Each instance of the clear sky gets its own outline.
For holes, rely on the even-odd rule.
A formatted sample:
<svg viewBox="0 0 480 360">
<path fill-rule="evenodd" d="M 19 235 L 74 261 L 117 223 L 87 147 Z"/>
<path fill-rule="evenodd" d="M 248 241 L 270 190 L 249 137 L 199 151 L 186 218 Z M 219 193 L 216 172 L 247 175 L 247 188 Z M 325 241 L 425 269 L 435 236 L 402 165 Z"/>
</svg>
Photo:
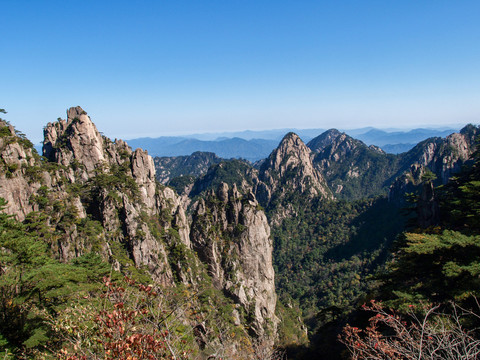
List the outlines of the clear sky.
<svg viewBox="0 0 480 360">
<path fill-rule="evenodd" d="M 48 122 L 65 116 L 65 109 L 79 104 L 88 112 L 101 132 L 110 137 L 128 138 L 202 132 L 278 128 L 352 128 L 370 125 L 380 127 L 413 127 L 420 125 L 480 123 L 480 0 L 440 0 L 288 1 L 236 0 L 106 1 L 70 0 L 52 1 L 0 0 L 0 107 L 9 111 L 5 117 L 36 143 L 43 138 L 42 128 Z"/>
</svg>

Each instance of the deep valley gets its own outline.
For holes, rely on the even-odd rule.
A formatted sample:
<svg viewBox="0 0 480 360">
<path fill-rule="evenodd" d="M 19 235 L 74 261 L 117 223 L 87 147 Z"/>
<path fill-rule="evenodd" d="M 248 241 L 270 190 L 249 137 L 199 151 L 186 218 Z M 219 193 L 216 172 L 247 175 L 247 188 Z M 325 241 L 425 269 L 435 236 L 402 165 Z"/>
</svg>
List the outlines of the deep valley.
<svg viewBox="0 0 480 360">
<path fill-rule="evenodd" d="M 144 149 L 133 149 L 123 140 L 113 141 L 102 135 L 82 107 L 71 107 L 66 117 L 45 125 L 42 155 L 37 152 L 30 141 L 7 120 L 0 120 L 0 280 L 0 358 L 71 359 L 327 359 L 368 358 L 367 345 L 361 354 L 354 344 L 368 342 L 350 329 L 366 328 L 370 316 L 379 310 L 372 305 L 369 315 L 360 308 L 374 298 L 402 317 L 435 305 L 446 314 L 452 302 L 465 309 L 473 309 L 479 294 L 480 216 L 479 127 L 470 125 L 445 137 L 431 137 L 395 155 L 332 128 L 305 142 L 294 132 L 286 133 L 266 158 L 255 158 L 272 144 L 260 144 L 248 160 L 223 158 L 219 153 L 196 151 L 189 155 L 152 157 Z M 378 340 L 386 353 L 397 359 L 404 356 Z M 477 326 L 475 321 L 463 324 L 475 339 Z"/>
</svg>

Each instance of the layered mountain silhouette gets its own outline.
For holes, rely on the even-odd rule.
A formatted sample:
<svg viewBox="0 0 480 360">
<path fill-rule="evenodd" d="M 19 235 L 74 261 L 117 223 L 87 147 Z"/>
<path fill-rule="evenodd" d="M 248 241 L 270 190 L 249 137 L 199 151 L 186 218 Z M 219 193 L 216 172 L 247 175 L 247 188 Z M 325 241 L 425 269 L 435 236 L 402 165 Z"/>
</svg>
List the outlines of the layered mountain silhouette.
<svg viewBox="0 0 480 360">
<path fill-rule="evenodd" d="M 259 169 L 259 179 L 264 182 L 272 182 L 272 172 L 279 179 L 287 173 L 296 179 L 307 176 L 319 188 L 329 188 L 321 193 L 332 193 L 336 198 L 350 200 L 386 194 L 396 179 L 406 172 L 415 164 L 420 164 L 435 173 L 440 183 L 445 183 L 453 173 L 458 172 L 473 150 L 475 137 L 478 133 L 478 128 L 469 124 L 459 132 L 451 134 L 444 138 L 435 137 L 424 140 L 405 153 L 397 154 L 388 154 L 379 147 L 374 145 L 368 146 L 363 142 L 335 129 L 331 129 L 310 140 L 307 145 L 294 133 L 287 134 L 269 156 L 256 162 L 253 167 Z M 158 173 L 199 176 L 201 172 L 190 169 L 201 169 L 205 174 L 210 163 L 205 159 L 214 155 L 196 153 L 189 157 L 165 157 L 156 159 Z M 320 178 L 327 182 L 327 187 L 317 185 Z M 293 171 L 293 165 L 303 167 L 303 171 Z M 266 193 L 262 193 L 260 197 L 271 197 Z M 159 180 L 165 182 L 164 178 L 157 175 Z M 219 163 L 221 158 L 216 158 L 214 162 Z M 175 175 L 168 178 L 173 179 Z"/>
<path fill-rule="evenodd" d="M 223 158 L 241 158 L 254 162 L 267 157 L 273 149 L 277 147 L 279 142 L 287 132 L 294 132 L 306 143 L 326 131 L 322 129 L 278 129 L 274 130 L 232 132 L 220 133 L 198 134 L 183 136 L 176 136 L 170 137 L 166 136 L 155 138 L 142 138 L 127 140 L 133 148 L 140 148 L 148 150 L 150 155 L 159 157 L 172 156 L 187 156 L 197 151 L 212 152 Z M 399 153 L 407 151 L 414 147 L 417 143 L 430 137 L 444 137 L 455 130 L 417 129 L 406 131 L 385 131 L 373 128 L 363 128 L 365 129 L 345 130 L 346 133 L 370 145 L 376 145 L 388 153 Z"/>
<path fill-rule="evenodd" d="M 176 331 L 187 335 L 184 340 L 192 350 L 207 358 L 220 349 L 231 358 L 240 358 L 243 353 L 259 358 L 257 349 L 271 353 L 275 345 L 286 347 L 307 344 L 306 324 L 311 331 L 320 328 L 328 335 L 329 324 L 350 309 L 368 290 L 368 278 L 384 265 L 393 241 L 404 229 L 406 219 L 399 213 L 406 193 L 417 192 L 420 200 L 416 209 L 419 227 L 430 227 L 438 222 L 438 207 L 434 192 L 434 184 L 445 184 L 472 159 L 480 129 L 470 124 L 457 133 L 424 139 L 402 154 L 392 154 L 336 129 L 322 131 L 308 141 L 291 131 L 263 147 L 240 160 L 235 156 L 236 146 L 247 154 L 256 140 L 234 139 L 203 140 L 178 138 L 165 139 L 163 146 L 209 144 L 218 150 L 231 144 L 230 154 L 199 151 L 178 156 L 151 157 L 144 149 L 133 150 L 125 141 L 109 139 L 102 135 L 82 107 L 67 110 L 67 119 L 46 124 L 42 158 L 36 153 L 31 143 L 8 122 L 0 119 L 0 196 L 8 201 L 3 205 L 2 236 L 13 226 L 15 236 L 30 236 L 35 248 L 47 261 L 26 269 L 12 241 L 4 241 L 0 249 L 6 261 L 18 261 L 2 268 L 2 272 L 18 271 L 26 281 L 23 272 L 37 274 L 54 266 L 75 269 L 94 253 L 96 263 L 105 263 L 108 272 L 129 277 L 179 294 L 167 312 L 175 312 L 178 299 L 187 299 L 190 307 Z M 65 290 L 61 281 L 43 288 L 35 283 L 38 295 L 28 300 L 54 311 L 75 306 L 69 299 L 71 287 Z M 388 136 L 372 129 L 363 129 L 357 136 L 367 133 L 370 139 Z M 44 326 L 47 322 L 39 318 L 33 326 Z M 90 291 L 81 301 L 97 295 Z M 45 279 L 35 279 L 43 286 Z M 97 281 L 98 275 L 87 281 Z"/>
</svg>

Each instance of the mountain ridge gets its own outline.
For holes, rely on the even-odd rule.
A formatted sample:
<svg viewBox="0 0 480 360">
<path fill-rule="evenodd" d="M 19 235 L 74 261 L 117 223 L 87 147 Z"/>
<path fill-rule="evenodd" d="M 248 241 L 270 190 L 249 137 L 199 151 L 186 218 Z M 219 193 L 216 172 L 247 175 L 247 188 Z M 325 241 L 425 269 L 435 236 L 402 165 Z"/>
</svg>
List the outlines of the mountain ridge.
<svg viewBox="0 0 480 360">
<path fill-rule="evenodd" d="M 183 200 L 170 188 L 156 182 L 154 160 L 142 149 L 133 150 L 122 140 L 113 141 L 101 135 L 85 111 L 79 106 L 67 110 L 67 119 L 48 124 L 45 128 L 44 157 L 40 157 L 32 149 L 33 145 L 17 135 L 13 127 L 2 121 L 0 143 L 0 195 L 9 201 L 5 210 L 37 231 L 38 241 L 44 242 L 54 261 L 69 263 L 92 253 L 98 255 L 111 266 L 113 271 L 165 288 L 190 288 L 195 291 L 207 291 L 201 299 L 212 304 L 223 303 L 236 309 L 236 315 L 229 314 L 220 325 L 239 334 L 232 338 L 225 338 L 222 345 L 240 356 L 251 357 L 249 352 L 239 355 L 240 349 L 258 340 L 267 348 L 273 348 L 278 320 L 275 315 L 276 301 L 273 266 L 271 262 L 271 241 L 268 237 L 270 229 L 262 209 L 253 202 L 245 205 L 240 197 L 234 197 L 224 207 L 212 209 L 221 218 L 226 218 L 230 205 L 239 209 L 234 221 L 226 223 L 226 228 L 222 229 L 212 226 L 206 234 L 202 235 L 201 227 L 185 214 Z M 229 259 L 242 259 L 240 263 L 228 261 L 226 252 L 211 253 L 215 260 L 203 257 L 204 262 L 214 261 L 229 274 L 229 282 L 220 282 L 214 286 L 214 273 L 206 270 L 193 245 L 213 240 L 220 242 L 228 253 Z M 196 336 L 190 344 L 199 352 L 206 351 L 202 344 L 207 340 L 207 334 L 215 335 L 218 324 L 205 322 L 201 325 L 205 332 Z M 194 317 L 183 324 L 193 329 L 200 325 Z M 219 319 L 222 315 L 222 308 L 217 308 L 207 316 Z M 264 302 L 251 296 L 256 291 L 264 297 Z M 220 346 L 218 338 L 212 337 L 209 341 Z M 203 314 L 202 306 L 198 302 L 196 312 Z M 197 206 L 194 217 L 200 216 L 202 210 Z M 259 248 L 265 256 L 257 257 Z M 216 198 L 224 193 L 208 195 Z"/>
<path fill-rule="evenodd" d="M 397 200 L 410 190 L 422 190 L 425 175 L 439 183 L 444 183 L 469 161 L 480 128 L 470 125 L 444 138 L 428 138 L 403 155 L 391 155 L 335 129 L 328 130 L 306 144 L 296 133 L 287 133 L 270 155 L 255 167 L 247 161 L 235 159 L 226 160 L 206 153 L 155 162 L 145 150 L 133 150 L 122 140 L 113 141 L 101 135 L 85 111 L 80 106 L 67 110 L 67 119 L 48 124 L 45 128 L 44 157 L 37 156 L 31 144 L 6 122 L 0 122 L 0 196 L 7 198 L 6 211 L 19 219 L 48 250 L 53 261 L 70 265 L 90 254 L 97 254 L 117 272 L 169 289 L 199 294 L 194 311 L 201 320 L 182 318 L 183 324 L 193 334 L 190 345 L 208 358 L 210 349 L 228 348 L 233 357 L 253 358 L 256 345 L 243 354 L 244 345 L 262 343 L 269 352 L 280 338 L 283 345 L 305 343 L 306 335 L 302 320 L 313 330 L 335 318 L 334 305 L 345 311 L 367 290 L 367 277 L 384 263 L 393 240 L 404 227 Z M 423 198 L 423 226 L 428 226 L 435 220 L 433 192 Z M 173 189 L 158 182 L 155 166 L 163 168 L 163 181 L 170 183 L 176 179 L 187 180 L 176 184 L 185 191 L 179 196 Z M 211 318 L 233 337 L 223 340 L 206 315 L 206 307 Z"/>
<path fill-rule="evenodd" d="M 269 155 L 286 133 L 291 132 L 297 133 L 302 140 L 306 143 L 324 133 L 325 129 L 274 129 L 276 130 L 255 131 L 247 130 L 239 132 L 231 132 L 187 135 L 181 136 L 164 136 L 156 138 L 139 138 L 127 140 L 132 147 L 147 149 L 152 156 L 187 156 L 196 151 L 214 152 L 221 158 L 244 158 L 253 162 Z M 433 129 L 422 128 L 405 131 L 398 131 L 389 132 L 374 128 L 366 128 L 342 131 L 370 145 L 374 145 L 391 150 L 395 150 L 395 153 L 407 151 L 420 141 L 433 136 L 445 136 L 457 130 Z M 242 145 L 241 149 L 237 151 L 232 151 L 232 146 Z M 247 141 L 239 142 L 238 138 Z"/>
</svg>

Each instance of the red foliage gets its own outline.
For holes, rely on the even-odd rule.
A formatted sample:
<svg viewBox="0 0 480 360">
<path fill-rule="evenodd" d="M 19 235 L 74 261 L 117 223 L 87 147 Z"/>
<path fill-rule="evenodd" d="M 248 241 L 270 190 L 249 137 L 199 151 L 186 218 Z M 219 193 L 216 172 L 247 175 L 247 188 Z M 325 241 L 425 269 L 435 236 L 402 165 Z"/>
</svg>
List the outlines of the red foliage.
<svg viewBox="0 0 480 360">
<path fill-rule="evenodd" d="M 174 356 L 168 342 L 169 332 L 160 326 L 157 319 L 151 312 L 153 300 L 157 295 L 152 286 L 137 284 L 132 280 L 128 278 L 123 279 L 127 285 L 138 289 L 137 295 L 132 300 L 132 293 L 126 291 L 124 287 L 115 285 L 108 277 L 103 279 L 106 290 L 102 296 L 110 306 L 105 306 L 106 309 L 98 312 L 95 317 L 95 322 L 98 326 L 97 341 L 103 351 L 99 354 L 93 354 L 91 349 L 82 349 L 73 355 L 64 350 L 58 355 L 61 360 L 81 360 L 92 359 L 115 360 L 134 360 L 177 359 L 187 358 L 185 353 Z"/>
<path fill-rule="evenodd" d="M 363 305 L 363 309 L 375 313 L 369 320 L 369 325 L 363 330 L 348 325 L 344 328 L 340 341 L 346 345 L 350 352 L 352 359 L 427 360 L 436 359 L 477 359 L 480 355 L 480 341 L 476 337 L 474 331 L 467 330 L 462 326 L 461 317 L 480 317 L 476 314 L 453 305 L 453 312 L 449 314 L 437 312 L 438 307 L 424 308 L 423 315 L 419 317 L 415 312 L 410 312 L 406 321 L 393 311 L 386 311 L 381 304 L 372 301 L 370 306 Z"/>
</svg>

